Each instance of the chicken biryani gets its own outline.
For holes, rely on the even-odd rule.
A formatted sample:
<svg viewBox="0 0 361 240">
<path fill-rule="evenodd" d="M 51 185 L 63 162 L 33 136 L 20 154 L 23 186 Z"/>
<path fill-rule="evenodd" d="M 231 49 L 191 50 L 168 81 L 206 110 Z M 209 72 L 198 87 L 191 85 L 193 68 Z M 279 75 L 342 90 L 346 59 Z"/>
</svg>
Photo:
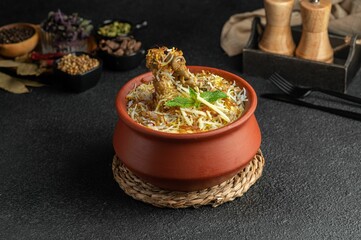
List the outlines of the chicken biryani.
<svg viewBox="0 0 361 240">
<path fill-rule="evenodd" d="M 187 133 L 195 133 L 213 130 L 227 125 L 233 122 L 242 116 L 247 98 L 246 90 L 235 83 L 223 78 L 208 71 L 204 71 L 197 73 L 190 72 L 186 65 L 186 61 L 181 50 L 174 48 L 161 47 L 148 50 L 146 57 L 146 66 L 152 73 L 154 77 L 152 81 L 146 82 L 134 87 L 127 95 L 127 111 L 129 115 L 135 122 L 152 129 L 165 132 L 182 134 Z"/>
</svg>

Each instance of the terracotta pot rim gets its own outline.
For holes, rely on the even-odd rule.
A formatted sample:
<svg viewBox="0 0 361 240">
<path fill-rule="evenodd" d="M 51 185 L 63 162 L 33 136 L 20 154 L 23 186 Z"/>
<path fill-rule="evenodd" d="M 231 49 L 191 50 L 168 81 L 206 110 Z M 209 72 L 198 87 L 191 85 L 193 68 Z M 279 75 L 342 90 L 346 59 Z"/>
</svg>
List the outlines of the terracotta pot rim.
<svg viewBox="0 0 361 240">
<path fill-rule="evenodd" d="M 256 109 L 257 105 L 257 96 L 255 91 L 251 85 L 245 80 L 239 76 L 230 72 L 223 70 L 211 67 L 201 66 L 187 66 L 191 71 L 197 69 L 207 70 L 211 72 L 218 72 L 218 75 L 225 77 L 221 74 L 228 75 L 233 80 L 241 83 L 241 87 L 245 88 L 247 92 L 247 98 L 250 103 L 248 107 L 241 117 L 235 121 L 227 125 L 217 129 L 204 132 L 196 133 L 183 134 L 175 133 L 170 133 L 154 130 L 152 129 L 137 123 L 128 115 L 125 102 L 125 95 L 124 91 L 131 86 L 134 86 L 134 81 L 148 77 L 148 79 L 151 75 L 151 72 L 147 72 L 137 76 L 128 81 L 120 90 L 117 95 L 115 104 L 118 115 L 121 121 L 131 128 L 143 134 L 157 137 L 167 139 L 195 139 L 206 138 L 219 135 L 241 126 L 245 122 L 253 115 Z"/>
</svg>

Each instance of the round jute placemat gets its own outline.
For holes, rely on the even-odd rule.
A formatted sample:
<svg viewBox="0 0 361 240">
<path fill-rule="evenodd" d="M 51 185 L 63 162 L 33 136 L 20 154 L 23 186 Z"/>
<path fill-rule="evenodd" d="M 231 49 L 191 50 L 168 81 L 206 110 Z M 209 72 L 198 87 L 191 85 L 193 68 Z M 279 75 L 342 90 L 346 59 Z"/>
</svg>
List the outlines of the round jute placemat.
<svg viewBox="0 0 361 240">
<path fill-rule="evenodd" d="M 242 196 L 257 180 L 261 176 L 265 161 L 264 157 L 260 149 L 249 164 L 235 176 L 228 180 L 220 184 L 203 190 L 188 192 L 181 192 L 165 190 L 145 182 L 140 179 L 136 176 L 128 169 L 124 165 L 118 157 L 114 155 L 112 166 L 113 174 L 115 179 L 124 192 L 135 199 L 158 207 L 179 208 L 183 208 L 192 207 L 196 208 L 205 205 L 211 205 L 212 207 L 216 207 L 226 202 L 232 201 L 236 198 Z"/>
</svg>

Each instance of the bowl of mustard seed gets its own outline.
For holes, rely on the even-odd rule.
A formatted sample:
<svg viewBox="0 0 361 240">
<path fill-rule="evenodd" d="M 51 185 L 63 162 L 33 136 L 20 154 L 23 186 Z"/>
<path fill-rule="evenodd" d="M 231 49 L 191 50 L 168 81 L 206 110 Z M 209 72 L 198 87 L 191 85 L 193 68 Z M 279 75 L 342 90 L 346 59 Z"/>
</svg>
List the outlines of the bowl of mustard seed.
<svg viewBox="0 0 361 240">
<path fill-rule="evenodd" d="M 78 93 L 83 92 L 91 88 L 96 86 L 101 76 L 102 70 L 102 60 L 83 52 L 77 52 L 75 53 L 70 53 L 66 55 L 55 61 L 54 73 L 58 81 L 61 82 L 65 90 Z"/>
</svg>

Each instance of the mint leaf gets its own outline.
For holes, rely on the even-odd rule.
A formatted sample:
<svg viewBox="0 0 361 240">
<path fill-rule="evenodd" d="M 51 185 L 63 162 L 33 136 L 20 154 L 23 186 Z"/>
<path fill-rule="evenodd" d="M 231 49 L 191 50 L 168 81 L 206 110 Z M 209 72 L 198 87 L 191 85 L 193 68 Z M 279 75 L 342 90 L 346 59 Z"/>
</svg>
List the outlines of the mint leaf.
<svg viewBox="0 0 361 240">
<path fill-rule="evenodd" d="M 201 103 L 197 98 L 197 94 L 196 92 L 193 88 L 189 88 L 189 90 L 190 98 L 182 97 L 178 96 L 173 99 L 166 102 L 165 105 L 169 107 L 176 107 L 187 108 L 195 106 L 196 108 L 200 107 Z M 205 91 L 207 92 L 201 92 L 200 96 L 207 101 L 211 103 L 212 103 L 222 98 L 227 98 L 227 94 L 219 90 L 212 92 Z"/>
<path fill-rule="evenodd" d="M 207 101 L 211 103 L 212 103 L 218 100 L 218 99 L 227 98 L 227 94 L 219 90 L 212 92 L 206 91 L 201 93 L 200 96 Z"/>
<path fill-rule="evenodd" d="M 197 96 L 196 91 L 192 88 L 189 87 L 189 93 L 191 98 L 195 101 L 197 100 Z"/>
<path fill-rule="evenodd" d="M 171 107 L 180 107 L 184 108 L 191 107 L 195 105 L 195 103 L 194 99 L 191 98 L 177 97 L 173 99 L 166 102 L 165 105 Z"/>
</svg>

